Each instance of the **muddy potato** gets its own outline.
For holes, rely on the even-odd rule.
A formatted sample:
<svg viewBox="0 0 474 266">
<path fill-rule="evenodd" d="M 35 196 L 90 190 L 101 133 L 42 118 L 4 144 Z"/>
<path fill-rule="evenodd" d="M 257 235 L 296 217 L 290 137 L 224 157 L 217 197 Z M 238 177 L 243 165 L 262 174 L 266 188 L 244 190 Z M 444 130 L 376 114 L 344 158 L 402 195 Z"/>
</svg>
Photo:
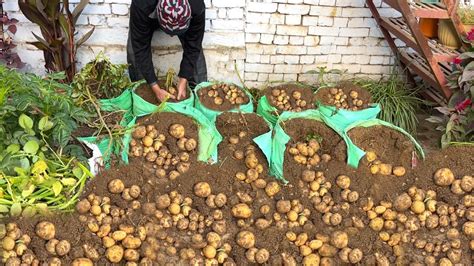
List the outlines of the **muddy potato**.
<svg viewBox="0 0 474 266">
<path fill-rule="evenodd" d="M 255 257 L 255 261 L 260 264 L 263 264 L 267 262 L 270 256 L 270 253 L 265 249 L 260 249 L 256 252 Z"/>
<path fill-rule="evenodd" d="M 171 203 L 171 199 L 168 194 L 163 194 L 165 195 L 161 195 L 156 198 L 156 204 L 157 208 L 162 210 L 168 208 L 168 207 Z"/>
<path fill-rule="evenodd" d="M 65 240 L 60 240 L 62 241 L 58 241 L 58 242 L 55 246 L 55 253 L 59 256 L 64 256 L 68 254 L 71 248 L 69 241 Z"/>
<path fill-rule="evenodd" d="M 256 168 L 258 164 L 258 160 L 255 154 L 254 153 L 250 153 L 245 159 L 245 161 L 247 168 L 252 169 Z"/>
<path fill-rule="evenodd" d="M 363 252 L 360 249 L 356 248 L 349 253 L 349 261 L 354 264 L 358 263 L 362 260 L 363 256 Z"/>
<path fill-rule="evenodd" d="M 406 174 L 406 170 L 405 168 L 401 166 L 398 166 L 393 168 L 393 174 L 398 177 L 401 177 L 405 175 Z"/>
<path fill-rule="evenodd" d="M 141 240 L 137 237 L 135 237 L 128 235 L 122 241 L 123 248 L 124 247 L 130 249 L 136 249 L 140 247 L 142 243 L 141 244 Z"/>
<path fill-rule="evenodd" d="M 185 149 L 189 152 L 195 150 L 197 147 L 197 141 L 195 139 L 191 138 L 192 139 L 188 139 L 185 143 Z"/>
<path fill-rule="evenodd" d="M 442 168 L 438 170 L 437 170 L 434 175 L 434 181 L 436 185 L 441 186 L 448 186 L 452 184 L 455 178 L 453 173 L 450 169 L 446 168 Z"/>
<path fill-rule="evenodd" d="M 472 221 L 467 221 L 469 222 L 465 222 L 462 227 L 463 231 L 463 232 L 468 238 L 473 239 L 474 239 L 474 222 Z"/>
<path fill-rule="evenodd" d="M 338 250 L 333 246 L 328 244 L 323 244 L 323 246 L 319 249 L 318 250 L 319 254 L 324 257 L 334 257 L 337 253 Z"/>
<path fill-rule="evenodd" d="M 382 175 L 391 175 L 393 171 L 392 170 L 392 165 L 388 164 L 380 164 L 379 167 L 379 173 Z"/>
<path fill-rule="evenodd" d="M 320 257 L 316 254 L 312 253 L 314 254 L 309 254 L 309 255 L 304 257 L 302 261 L 303 266 L 307 266 L 320 265 Z"/>
<path fill-rule="evenodd" d="M 98 260 L 100 256 L 97 250 L 93 247 L 87 244 L 85 244 L 82 246 L 85 256 L 89 259 L 96 261 Z"/>
<path fill-rule="evenodd" d="M 108 260 L 113 263 L 119 263 L 122 259 L 124 255 L 124 249 L 121 247 L 123 246 L 115 245 L 106 250 L 105 255 Z"/>
<path fill-rule="evenodd" d="M 335 231 L 331 236 L 331 244 L 337 248 L 341 249 L 346 247 L 348 243 L 348 237 L 347 233 L 340 231 Z"/>
<path fill-rule="evenodd" d="M 15 240 L 12 238 L 8 236 L 2 239 L 2 248 L 7 251 L 10 251 L 14 249 L 15 247 Z"/>
<path fill-rule="evenodd" d="M 266 194 L 270 197 L 272 197 L 277 194 L 280 190 L 281 189 L 279 184 L 276 182 L 269 182 L 265 188 L 265 190 Z"/>
<path fill-rule="evenodd" d="M 82 199 L 84 200 L 79 201 L 76 206 L 76 211 L 81 214 L 84 214 L 88 213 L 91 207 L 91 206 L 90 202 L 86 199 Z"/>
<path fill-rule="evenodd" d="M 242 247 L 248 249 L 254 247 L 255 243 L 255 237 L 253 233 L 249 231 L 242 231 L 238 233 L 236 239 L 237 244 Z"/>
<path fill-rule="evenodd" d="M 185 135 L 185 129 L 183 125 L 179 124 L 174 124 L 170 126 L 169 130 L 169 134 L 173 137 L 177 139 L 183 138 Z"/>
<path fill-rule="evenodd" d="M 473 190 L 474 186 L 474 178 L 471 176 L 463 176 L 461 180 L 460 186 L 464 192 L 469 193 Z"/>
<path fill-rule="evenodd" d="M 215 205 L 220 208 L 224 206 L 227 202 L 227 196 L 225 194 L 221 193 L 217 194 L 214 200 Z"/>
<path fill-rule="evenodd" d="M 243 219 L 250 218 L 252 215 L 252 210 L 247 204 L 243 203 L 239 203 L 232 207 L 232 213 L 234 217 Z"/>
<path fill-rule="evenodd" d="M 136 139 L 140 139 L 146 136 L 147 132 L 146 128 L 144 127 L 146 126 L 138 126 L 134 131 L 133 130 L 132 137 Z"/>
<path fill-rule="evenodd" d="M 45 240 L 50 240 L 54 238 L 56 233 L 54 224 L 44 221 L 39 223 L 38 223 L 35 228 L 36 232 L 37 235 L 41 238 Z"/>
<path fill-rule="evenodd" d="M 372 230 L 377 231 L 381 231 L 384 225 L 384 220 L 382 218 L 378 217 L 376 217 L 369 222 L 369 226 Z"/>
<path fill-rule="evenodd" d="M 276 204 L 276 208 L 278 212 L 284 214 L 284 213 L 288 213 L 291 209 L 291 202 L 287 200 L 279 200 Z"/>
<path fill-rule="evenodd" d="M 345 175 L 339 175 L 336 180 L 336 184 L 342 189 L 348 189 L 350 186 L 351 181 L 349 177 Z"/>
<path fill-rule="evenodd" d="M 370 164 L 370 162 L 374 162 L 377 158 L 377 156 L 375 152 L 371 151 L 367 151 L 366 154 L 366 159 Z"/>
<path fill-rule="evenodd" d="M 421 201 L 414 201 L 411 206 L 410 208 L 412 212 L 413 211 L 416 214 L 420 214 L 424 212 L 425 210 L 425 204 Z"/>
<path fill-rule="evenodd" d="M 108 184 L 108 188 L 109 192 L 113 193 L 114 194 L 118 194 L 123 192 L 125 188 L 125 186 L 121 179 L 115 179 L 113 180 L 111 180 Z"/>
<path fill-rule="evenodd" d="M 126 261 L 133 262 L 137 262 L 139 260 L 140 256 L 139 252 L 137 250 L 133 249 L 126 249 L 124 252 L 123 257 Z M 127 266 L 131 264 L 127 263 Z"/>
<path fill-rule="evenodd" d="M 198 182 L 194 187 L 194 191 L 195 195 L 199 197 L 204 198 L 208 197 L 211 193 L 211 188 L 209 184 L 205 182 Z"/>
<path fill-rule="evenodd" d="M 255 187 L 259 189 L 263 189 L 267 186 L 267 182 L 263 179 L 260 178 L 260 179 L 255 180 L 254 183 Z"/>
<path fill-rule="evenodd" d="M 403 212 L 409 209 L 412 205 L 412 201 L 410 196 L 406 193 L 399 195 L 395 200 L 394 205 L 395 209 L 400 212 Z"/>
<path fill-rule="evenodd" d="M 244 157 L 244 152 L 240 150 L 236 150 L 235 152 L 234 150 L 233 157 L 238 160 L 242 160 Z"/>
<path fill-rule="evenodd" d="M 461 187 L 461 180 L 454 180 L 450 187 L 450 189 L 452 193 L 457 195 L 461 195 L 465 193 L 464 191 Z"/>
</svg>

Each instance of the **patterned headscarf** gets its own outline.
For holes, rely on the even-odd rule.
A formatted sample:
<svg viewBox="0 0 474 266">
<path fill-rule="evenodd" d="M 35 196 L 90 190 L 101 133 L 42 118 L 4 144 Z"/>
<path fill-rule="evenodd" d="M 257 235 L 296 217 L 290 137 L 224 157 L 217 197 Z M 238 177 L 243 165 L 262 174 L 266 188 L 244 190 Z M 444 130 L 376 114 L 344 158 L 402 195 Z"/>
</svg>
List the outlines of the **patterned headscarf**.
<svg viewBox="0 0 474 266">
<path fill-rule="evenodd" d="M 191 19 L 191 8 L 188 0 L 159 0 L 157 7 L 157 13 L 160 26 L 162 30 L 171 35 L 178 35 L 185 32 L 189 27 Z"/>
</svg>

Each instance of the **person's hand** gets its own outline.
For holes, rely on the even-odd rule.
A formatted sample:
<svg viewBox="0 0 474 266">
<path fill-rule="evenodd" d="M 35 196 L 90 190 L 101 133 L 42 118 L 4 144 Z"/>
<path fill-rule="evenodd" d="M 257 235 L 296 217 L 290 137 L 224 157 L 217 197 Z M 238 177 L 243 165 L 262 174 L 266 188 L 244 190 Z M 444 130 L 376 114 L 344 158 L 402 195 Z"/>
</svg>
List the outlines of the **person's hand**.
<svg viewBox="0 0 474 266">
<path fill-rule="evenodd" d="M 187 79 L 183 78 L 179 78 L 178 85 L 178 95 L 177 99 L 179 100 L 187 98 L 186 97 L 187 91 L 187 87 L 188 83 Z"/>
<path fill-rule="evenodd" d="M 159 85 L 157 84 L 155 84 L 151 87 L 156 97 L 160 102 L 163 102 L 171 98 L 171 99 L 175 99 L 175 96 L 172 95 L 165 91 L 166 90 L 161 89 Z"/>
</svg>

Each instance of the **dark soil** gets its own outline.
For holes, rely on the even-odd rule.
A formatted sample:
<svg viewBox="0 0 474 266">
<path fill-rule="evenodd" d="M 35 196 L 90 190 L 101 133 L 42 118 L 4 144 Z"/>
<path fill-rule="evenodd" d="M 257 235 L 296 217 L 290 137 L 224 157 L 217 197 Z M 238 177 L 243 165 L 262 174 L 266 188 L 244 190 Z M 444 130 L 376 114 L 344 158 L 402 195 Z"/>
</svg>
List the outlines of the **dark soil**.
<svg viewBox="0 0 474 266">
<path fill-rule="evenodd" d="M 349 97 L 351 91 L 354 91 L 358 92 L 358 99 L 362 100 L 364 103 L 363 107 L 358 108 L 361 109 L 366 109 L 368 106 L 372 101 L 372 97 L 370 93 L 365 89 L 350 82 L 342 82 L 335 87 L 342 90 Z M 330 104 L 328 95 L 332 95 L 330 93 L 330 88 L 322 88 L 317 91 L 315 95 L 315 99 L 325 105 L 335 105 L 331 103 Z M 349 107 L 353 107 L 352 101 L 348 101 Z"/>
<path fill-rule="evenodd" d="M 154 93 L 148 84 L 144 84 L 135 90 L 135 93 L 138 95 L 146 101 L 152 104 L 158 105 L 160 103 L 159 102 Z M 170 98 L 168 101 L 173 103 L 182 101 L 188 99 L 193 92 L 192 91 L 188 89 L 187 94 L 185 99 L 183 99 L 179 100 Z M 159 81 L 160 88 L 164 89 L 168 91 L 165 87 L 165 81 Z M 177 97 L 177 93 L 173 96 Z"/>
<path fill-rule="evenodd" d="M 217 90 L 219 95 L 223 100 L 223 102 L 220 106 L 214 103 L 214 98 L 208 96 L 208 91 L 212 89 L 212 86 L 208 86 L 210 87 L 203 88 L 199 90 L 198 96 L 202 105 L 209 109 L 223 112 L 232 110 L 239 107 L 241 105 L 236 104 L 232 104 L 229 100 L 225 98 L 226 93 L 225 93 L 223 89 L 219 87 Z M 242 105 L 249 103 L 249 99 L 247 95 L 248 94 L 244 94 L 244 100 Z M 236 86 L 239 90 L 243 89 L 237 86 Z"/>
<path fill-rule="evenodd" d="M 301 108 L 302 111 L 315 108 L 315 96 L 311 87 L 296 85 L 298 84 L 285 84 L 274 87 L 270 87 L 264 90 L 262 94 L 266 96 L 269 102 L 272 106 L 277 107 L 272 104 L 272 99 L 274 98 L 272 95 L 272 90 L 275 89 L 285 90 L 290 97 L 289 101 L 293 109 L 297 108 L 296 101 L 292 96 L 293 92 L 297 91 L 301 93 L 301 100 L 306 101 L 307 105 Z"/>
</svg>

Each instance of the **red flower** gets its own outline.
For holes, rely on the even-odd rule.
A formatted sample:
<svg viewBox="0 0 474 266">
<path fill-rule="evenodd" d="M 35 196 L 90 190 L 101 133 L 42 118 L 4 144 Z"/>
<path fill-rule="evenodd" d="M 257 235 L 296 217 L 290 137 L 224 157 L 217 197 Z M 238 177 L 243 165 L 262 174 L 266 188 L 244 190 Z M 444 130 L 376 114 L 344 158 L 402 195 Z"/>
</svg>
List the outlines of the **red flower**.
<svg viewBox="0 0 474 266">
<path fill-rule="evenodd" d="M 463 60 L 458 57 L 456 57 L 455 59 L 454 57 L 453 63 L 457 65 L 461 64 L 462 61 Z"/>
<path fill-rule="evenodd" d="M 467 38 L 469 41 L 473 41 L 474 39 L 474 29 L 473 29 L 467 34 Z"/>
<path fill-rule="evenodd" d="M 455 106 L 456 111 L 460 112 L 463 111 L 472 104 L 472 100 L 468 98 L 466 99 Z"/>
</svg>

